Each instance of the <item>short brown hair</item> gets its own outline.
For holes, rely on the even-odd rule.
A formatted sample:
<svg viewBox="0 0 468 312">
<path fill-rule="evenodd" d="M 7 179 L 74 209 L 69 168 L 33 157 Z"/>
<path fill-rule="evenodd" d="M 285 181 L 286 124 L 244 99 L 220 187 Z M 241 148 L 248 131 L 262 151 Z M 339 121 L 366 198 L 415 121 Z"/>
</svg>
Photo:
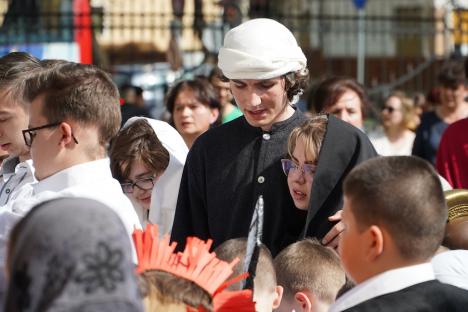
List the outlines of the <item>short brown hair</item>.
<svg viewBox="0 0 468 312">
<path fill-rule="evenodd" d="M 184 304 L 194 308 L 202 307 L 207 311 L 213 311 L 212 298 L 205 290 L 193 282 L 166 272 L 155 270 L 148 270 L 139 275 L 140 279 L 140 289 L 143 298 L 144 298 L 148 301 L 148 305 L 155 308 L 156 303 L 167 304 Z M 146 309 L 149 311 L 153 311 L 153 309 Z"/>
<path fill-rule="evenodd" d="M 282 286 L 284 290 L 283 296 L 291 298 L 298 292 L 307 290 L 311 292 L 321 300 L 330 304 L 334 302 L 338 292 L 345 283 L 345 273 L 341 265 L 340 260 L 336 253 L 331 249 L 322 245 L 315 239 L 306 239 L 290 245 L 281 251 L 274 260 L 275 269 L 277 275 L 278 285 Z"/>
<path fill-rule="evenodd" d="M 309 119 L 304 123 L 300 126 L 293 129 L 290 134 L 288 140 L 288 154 L 291 159 L 298 140 L 302 140 L 304 144 L 306 152 L 310 155 L 306 155 L 316 161 L 317 163 L 320 150 L 326 131 L 327 127 L 328 119 L 326 115 L 319 115 Z"/>
<path fill-rule="evenodd" d="M 59 122 L 70 119 L 82 124 L 97 127 L 99 132 L 99 143 L 104 146 L 116 135 L 120 127 L 121 119 L 118 90 L 109 75 L 96 66 L 69 62 L 49 63 L 49 67 L 39 72 L 32 77 L 26 80 L 26 99 L 31 102 L 38 96 L 44 96 L 44 102 L 43 113 L 49 122 Z"/>
<path fill-rule="evenodd" d="M 307 102 L 308 110 L 314 114 L 327 113 L 329 108 L 335 104 L 346 91 L 350 90 L 356 93 L 360 99 L 363 118 L 365 117 L 369 106 L 369 102 L 364 87 L 354 79 L 350 78 L 336 76 L 338 77 L 332 77 L 325 79 L 316 85 L 311 92 Z"/>
<path fill-rule="evenodd" d="M 169 163 L 170 157 L 169 153 L 165 147 L 161 143 L 153 129 L 146 119 L 139 119 L 121 130 L 113 140 L 110 155 L 111 170 L 114 177 L 121 182 L 128 179 L 131 169 L 131 163 L 136 160 L 140 160 L 151 170 L 155 173 L 159 174 L 166 170 Z M 123 166 L 126 169 L 122 170 Z"/>
<path fill-rule="evenodd" d="M 444 64 L 438 75 L 438 81 L 443 87 L 448 88 L 455 89 L 461 85 L 466 85 L 466 80 L 465 65 L 462 61 L 456 60 L 451 60 L 445 64 Z"/>
<path fill-rule="evenodd" d="M 40 69 L 41 65 L 39 60 L 33 56 L 25 52 L 12 52 L 0 58 L 0 90 L 5 91 L 7 95 L 13 98 L 25 108 L 28 108 L 24 99 L 25 85 L 24 80 L 36 70 Z"/>
<path fill-rule="evenodd" d="M 273 292 L 277 284 L 276 275 L 273 263 L 273 259 L 270 252 L 266 246 L 261 244 L 256 270 L 256 275 L 254 281 L 254 291 L 265 292 Z M 247 245 L 247 238 L 236 238 L 225 241 L 215 249 L 215 254 L 219 259 L 228 262 L 232 262 L 237 256 L 240 260 L 234 268 L 233 276 L 237 276 L 243 273 L 243 262 L 245 257 Z M 242 289 L 241 282 L 230 285 L 229 289 L 234 290 L 238 290 Z"/>
<path fill-rule="evenodd" d="M 184 90 L 191 90 L 194 94 L 195 98 L 201 103 L 206 106 L 212 109 L 218 109 L 221 113 L 221 104 L 218 99 L 216 92 L 214 88 L 209 81 L 205 78 L 198 77 L 194 79 L 183 80 L 175 84 L 168 92 L 166 96 L 166 106 L 168 111 L 172 114 L 174 113 L 174 108 L 176 99 L 180 92 Z M 219 114 L 218 119 L 213 125 L 221 125 L 221 114 Z"/>
<path fill-rule="evenodd" d="M 363 228 L 374 224 L 384 227 L 390 234 L 402 257 L 409 260 L 425 260 L 433 255 L 442 242 L 447 216 L 447 211 L 444 196 L 438 175 L 427 161 L 413 156 L 390 156 L 388 157 L 379 157 L 368 160 L 355 167 L 345 179 L 344 184 L 344 194 L 350 200 L 352 213 L 359 227 Z"/>
</svg>

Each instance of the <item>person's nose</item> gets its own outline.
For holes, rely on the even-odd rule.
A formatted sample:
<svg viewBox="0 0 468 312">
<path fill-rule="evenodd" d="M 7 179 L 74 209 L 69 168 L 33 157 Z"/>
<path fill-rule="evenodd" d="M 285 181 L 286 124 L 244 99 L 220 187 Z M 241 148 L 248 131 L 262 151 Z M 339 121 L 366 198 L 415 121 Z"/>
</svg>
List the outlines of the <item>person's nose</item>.
<svg viewBox="0 0 468 312">
<path fill-rule="evenodd" d="M 187 117 L 191 115 L 191 109 L 188 107 L 184 107 L 181 111 L 181 117 Z"/>
<path fill-rule="evenodd" d="M 339 118 L 344 121 L 349 123 L 350 121 L 350 117 L 348 113 L 344 110 L 339 113 Z"/>
<path fill-rule="evenodd" d="M 293 179 L 295 183 L 301 184 L 305 183 L 305 178 L 304 173 L 302 169 L 303 168 L 297 168 L 292 172 L 293 176 Z"/>
<path fill-rule="evenodd" d="M 251 95 L 250 93 L 249 103 L 253 107 L 259 106 L 261 104 L 262 100 L 261 101 L 261 96 L 258 92 L 252 91 Z"/>
</svg>

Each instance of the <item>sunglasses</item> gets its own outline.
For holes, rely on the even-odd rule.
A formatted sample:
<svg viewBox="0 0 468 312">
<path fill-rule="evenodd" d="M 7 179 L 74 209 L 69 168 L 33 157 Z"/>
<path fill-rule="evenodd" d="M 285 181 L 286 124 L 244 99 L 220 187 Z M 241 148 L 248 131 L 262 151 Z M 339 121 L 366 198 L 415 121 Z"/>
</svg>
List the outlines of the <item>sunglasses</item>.
<svg viewBox="0 0 468 312">
<path fill-rule="evenodd" d="M 382 108 L 382 112 L 386 111 L 391 114 L 395 111 L 397 110 L 393 107 L 389 106 L 385 106 Z"/>
<path fill-rule="evenodd" d="M 283 171 L 287 177 L 288 175 L 295 173 L 295 174 L 299 173 L 303 174 L 305 178 L 310 179 L 314 177 L 316 170 L 317 166 L 315 165 L 307 164 L 299 165 L 290 159 L 281 159 L 282 167 Z"/>
<path fill-rule="evenodd" d="M 136 180 L 135 182 L 121 183 L 122 191 L 127 194 L 131 194 L 134 192 L 134 188 L 136 187 L 144 191 L 152 190 L 154 186 L 156 178 L 153 175 L 152 177 L 144 178 Z"/>
</svg>

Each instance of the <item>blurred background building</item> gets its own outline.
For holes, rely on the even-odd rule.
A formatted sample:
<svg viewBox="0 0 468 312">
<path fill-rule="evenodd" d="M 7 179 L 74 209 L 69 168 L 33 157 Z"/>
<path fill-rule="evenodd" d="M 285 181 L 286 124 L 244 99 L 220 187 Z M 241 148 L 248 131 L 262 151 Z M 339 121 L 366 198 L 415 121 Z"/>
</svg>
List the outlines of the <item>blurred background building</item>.
<svg viewBox="0 0 468 312">
<path fill-rule="evenodd" d="M 269 17 L 282 22 L 293 31 L 308 58 L 308 64 L 313 82 L 327 75 L 344 75 L 358 78 L 367 88 L 372 99 L 380 99 L 396 88 L 412 92 L 428 92 L 436 83 L 436 74 L 444 62 L 450 58 L 467 56 L 468 52 L 468 0 L 287 0 L 39 0 L 0 0 L 0 54 L 15 50 L 27 50 L 41 58 L 61 58 L 97 64 L 111 71 L 119 85 L 131 84 L 143 87 L 145 100 L 152 109 L 155 116 L 162 112 L 162 100 L 167 87 L 180 77 L 206 75 L 216 63 L 216 56 L 226 31 L 245 20 L 257 17 Z"/>
</svg>

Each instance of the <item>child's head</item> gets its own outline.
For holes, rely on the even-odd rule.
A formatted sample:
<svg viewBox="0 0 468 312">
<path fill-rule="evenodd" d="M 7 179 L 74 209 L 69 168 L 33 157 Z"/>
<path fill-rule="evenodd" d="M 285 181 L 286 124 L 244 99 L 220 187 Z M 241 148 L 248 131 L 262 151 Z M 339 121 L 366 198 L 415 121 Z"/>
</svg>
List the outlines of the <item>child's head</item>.
<svg viewBox="0 0 468 312">
<path fill-rule="evenodd" d="M 41 180 L 60 171 L 75 165 L 104 158 L 109 141 L 116 135 L 120 127 L 121 118 L 118 89 L 108 74 L 95 66 L 61 61 L 57 62 L 47 61 L 48 68 L 40 71 L 26 81 L 26 99 L 31 102 L 29 121 L 29 129 L 23 132 L 26 143 L 30 148 L 37 179 Z"/>
<path fill-rule="evenodd" d="M 278 311 L 328 311 L 329 305 L 333 303 L 339 290 L 345 283 L 345 274 L 337 254 L 330 248 L 322 246 L 318 241 L 310 239 L 306 239 L 290 245 L 281 251 L 274 260 L 274 263 L 277 276 L 277 284 L 283 287 L 283 297 Z"/>
<path fill-rule="evenodd" d="M 214 88 L 207 79 L 201 78 L 196 78 L 192 80 L 183 80 L 174 85 L 168 92 L 166 98 L 166 105 L 168 110 L 172 115 L 172 119 L 175 127 L 189 147 L 193 144 L 194 140 L 212 126 L 221 124 L 221 118 L 220 114 L 221 106 Z"/>
<path fill-rule="evenodd" d="M 135 121 L 121 130 L 115 138 L 110 153 L 112 175 L 122 184 L 123 191 L 128 194 L 139 204 L 145 209 L 150 209 L 152 189 L 156 181 L 164 172 L 168 166 L 170 157 L 169 153 L 159 140 L 152 127 L 147 120 L 142 118 Z"/>
<path fill-rule="evenodd" d="M 344 195 L 343 222 L 346 228 L 342 235 L 339 246 L 342 262 L 347 272 L 354 281 L 359 283 L 375 275 L 391 269 L 425 262 L 435 253 L 443 238 L 447 214 L 442 188 L 437 174 L 429 163 L 419 158 L 407 156 L 393 156 L 391 157 L 380 157 L 368 160 L 353 169 L 344 181 Z"/>
<path fill-rule="evenodd" d="M 212 298 L 205 290 L 193 282 L 179 277 L 173 274 L 156 270 L 150 270 L 144 272 L 139 275 L 140 279 L 140 290 L 144 299 L 145 311 L 157 312 L 158 311 L 186 312 L 188 307 L 192 307 L 195 309 L 202 306 L 206 311 L 213 311 Z"/>
<path fill-rule="evenodd" d="M 21 130 L 28 128 L 29 116 L 29 102 L 23 99 L 25 91 L 25 86 L 24 81 L 32 72 L 41 68 L 39 60 L 25 52 L 12 52 L 0 58 L 0 142 L 1 150 L 8 152 L 10 156 L 19 156 L 21 161 L 30 158 L 29 150 L 22 137 Z"/>
<path fill-rule="evenodd" d="M 256 268 L 256 274 L 254 280 L 253 298 L 256 303 L 256 310 L 260 312 L 267 311 L 278 308 L 281 301 L 282 288 L 276 285 L 277 283 L 275 271 L 271 254 L 267 247 L 261 245 Z M 247 245 L 247 240 L 244 238 L 236 238 L 224 242 L 215 249 L 215 253 L 219 259 L 229 262 L 237 257 L 241 260 L 234 268 L 234 276 L 238 275 L 243 273 L 243 263 L 245 256 Z M 241 281 L 230 286 L 229 289 L 234 290 L 240 290 L 242 286 Z"/>
<path fill-rule="evenodd" d="M 290 193 L 297 208 L 303 210 L 307 210 L 309 205 L 311 189 L 320 150 L 327 126 L 327 119 L 326 115 L 322 115 L 311 118 L 302 125 L 293 129 L 288 140 L 288 159 L 282 159 L 283 170 L 287 176 L 287 180 Z"/>
<path fill-rule="evenodd" d="M 242 276 L 233 277 L 234 267 L 239 261 L 238 257 L 229 263 L 218 258 L 215 253 L 211 252 L 212 240 L 204 241 L 194 237 L 187 237 L 187 241 L 183 252 L 175 253 L 176 242 L 171 243 L 168 233 L 160 237 L 157 224 L 147 224 L 145 231 L 135 229 L 133 233 L 133 239 L 138 259 L 137 271 L 140 275 L 140 288 L 147 311 L 179 311 L 183 312 L 190 311 L 236 311 L 240 306 L 246 311 L 254 311 L 255 306 L 252 300 L 252 290 L 230 291 L 225 290 L 229 285 L 246 277 Z"/>
</svg>

